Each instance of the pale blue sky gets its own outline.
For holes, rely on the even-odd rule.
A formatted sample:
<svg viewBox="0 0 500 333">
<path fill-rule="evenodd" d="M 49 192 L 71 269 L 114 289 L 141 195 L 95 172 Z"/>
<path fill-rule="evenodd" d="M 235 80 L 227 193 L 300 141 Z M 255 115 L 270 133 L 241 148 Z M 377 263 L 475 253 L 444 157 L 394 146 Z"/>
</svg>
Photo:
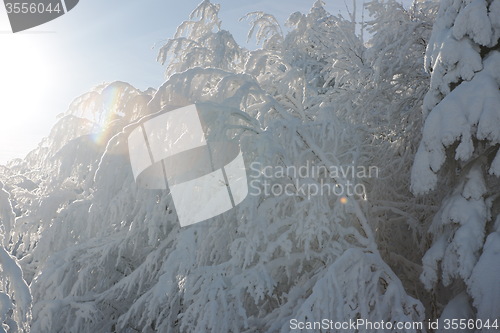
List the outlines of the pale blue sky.
<svg viewBox="0 0 500 333">
<path fill-rule="evenodd" d="M 67 14 L 48 23 L 21 33 L 11 34 L 4 6 L 0 8 L 0 164 L 14 157 L 23 157 L 36 146 L 43 136 L 47 136 L 59 113 L 65 112 L 73 99 L 99 83 L 118 80 L 128 82 L 140 89 L 159 86 L 164 81 L 164 68 L 156 62 L 157 51 L 168 38 L 172 37 L 177 26 L 186 19 L 201 0 L 162 1 L 158 0 L 80 0 L 79 4 Z M 261 10 L 274 14 L 282 24 L 295 11 L 308 12 L 315 0 L 236 1 L 224 0 L 212 2 L 221 4 L 220 16 L 223 28 L 233 33 L 237 41 L 244 46 L 249 25 L 247 21 L 239 22 L 239 18 L 252 11 Z M 326 8 L 332 13 L 346 13 L 346 4 L 341 0 L 326 0 Z M 348 7 L 352 8 L 352 1 L 348 1 Z"/>
</svg>

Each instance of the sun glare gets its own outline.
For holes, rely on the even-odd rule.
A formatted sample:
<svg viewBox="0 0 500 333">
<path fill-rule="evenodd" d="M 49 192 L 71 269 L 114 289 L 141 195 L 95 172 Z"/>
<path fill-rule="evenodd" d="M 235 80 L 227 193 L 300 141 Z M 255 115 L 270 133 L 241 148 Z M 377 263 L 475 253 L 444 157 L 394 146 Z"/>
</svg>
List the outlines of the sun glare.
<svg viewBox="0 0 500 333">
<path fill-rule="evenodd" d="M 37 128 L 44 119 L 44 114 L 47 110 L 44 106 L 50 97 L 50 92 L 53 88 L 53 79 L 56 73 L 50 73 L 54 65 L 47 57 L 45 48 L 40 41 L 40 35 L 34 34 L 0 34 L 0 164 L 13 157 L 21 157 L 34 147 L 30 139 L 37 134 Z"/>
</svg>

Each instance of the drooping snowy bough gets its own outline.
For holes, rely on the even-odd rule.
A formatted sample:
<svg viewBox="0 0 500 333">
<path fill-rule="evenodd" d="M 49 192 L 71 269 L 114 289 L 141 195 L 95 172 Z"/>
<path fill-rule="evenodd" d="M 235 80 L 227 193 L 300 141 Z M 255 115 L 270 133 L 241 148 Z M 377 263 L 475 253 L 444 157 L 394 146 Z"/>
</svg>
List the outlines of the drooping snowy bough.
<svg viewBox="0 0 500 333">
<path fill-rule="evenodd" d="M 440 207 L 429 230 L 432 237 L 432 244 L 423 259 L 423 272 L 421 277 L 426 287 L 435 291 L 437 299 L 444 300 L 443 318 L 479 319 L 493 321 L 500 316 L 500 287 L 491 281 L 500 279 L 498 240 L 500 229 L 500 203 L 498 199 L 500 182 L 500 49 L 500 1 L 475 1 L 448 0 L 442 1 L 426 54 L 425 65 L 431 73 L 430 89 L 424 100 L 424 113 L 426 117 L 422 138 L 412 170 L 412 191 L 417 194 L 424 194 L 438 187 L 448 189 L 442 197 Z"/>
</svg>

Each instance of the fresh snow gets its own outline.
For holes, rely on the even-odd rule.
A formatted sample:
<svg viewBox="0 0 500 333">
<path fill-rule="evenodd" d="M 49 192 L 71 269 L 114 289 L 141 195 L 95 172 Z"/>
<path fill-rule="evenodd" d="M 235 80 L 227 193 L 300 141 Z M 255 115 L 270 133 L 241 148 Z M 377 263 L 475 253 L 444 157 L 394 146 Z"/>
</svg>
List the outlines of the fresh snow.
<svg viewBox="0 0 500 333">
<path fill-rule="evenodd" d="M 500 33 L 500 1 L 468 0 L 416 1 L 409 9 L 394 1 L 372 1 L 366 4 L 366 17 L 331 15 L 318 0 L 308 13 L 292 13 L 286 32 L 270 13 L 252 12 L 246 18 L 250 23 L 249 39 L 255 37 L 262 48 L 250 51 L 239 46 L 218 16 L 219 6 L 204 0 L 159 51 L 158 61 L 165 66 L 166 80 L 161 86 L 142 91 L 124 82 L 105 83 L 76 98 L 66 112 L 61 113 L 51 132 L 26 158 L 14 160 L 0 167 L 0 332 L 290 332 L 290 320 L 347 322 L 363 319 L 373 322 L 427 322 L 439 319 L 500 319 L 500 257 L 500 207 L 498 194 L 500 170 L 500 53 L 497 46 Z M 220 126 L 209 130 L 210 138 L 239 141 L 247 167 L 253 164 L 288 169 L 308 165 L 318 167 L 378 167 L 378 177 L 360 177 L 326 172 L 302 177 L 292 173 L 271 179 L 274 185 L 303 187 L 326 184 L 339 189 L 350 181 L 363 186 L 364 195 L 266 195 L 262 192 L 250 195 L 232 211 L 182 229 L 169 191 L 143 189 L 135 183 L 129 157 L 128 137 L 138 125 L 165 112 L 195 103 L 202 105 L 210 122 Z"/>
</svg>

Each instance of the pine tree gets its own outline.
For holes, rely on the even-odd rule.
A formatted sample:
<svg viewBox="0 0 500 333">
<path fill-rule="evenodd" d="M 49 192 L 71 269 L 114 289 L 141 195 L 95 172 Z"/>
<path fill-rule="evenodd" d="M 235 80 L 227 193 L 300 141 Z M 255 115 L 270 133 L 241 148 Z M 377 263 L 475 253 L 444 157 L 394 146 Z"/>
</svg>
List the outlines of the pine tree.
<svg viewBox="0 0 500 333">
<path fill-rule="evenodd" d="M 500 314 L 498 303 L 500 290 L 490 285 L 490 279 L 499 279 L 500 275 L 494 263 L 500 260 L 495 241 L 499 231 L 498 217 L 500 212 L 499 196 L 500 154 L 498 150 L 500 141 L 500 91 L 500 54 L 499 50 L 500 24 L 500 0 L 477 1 L 443 0 L 441 4 L 426 54 L 425 66 L 431 74 L 430 88 L 424 100 L 423 112 L 426 117 L 422 138 L 412 170 L 412 191 L 417 194 L 424 194 L 439 187 L 441 195 L 440 207 L 429 230 L 431 238 L 431 246 L 423 258 L 424 269 L 421 278 L 428 289 L 432 289 L 437 295 L 437 302 L 444 304 L 443 316 L 457 318 L 457 311 L 466 311 L 471 317 L 480 319 L 497 318 Z"/>
</svg>

